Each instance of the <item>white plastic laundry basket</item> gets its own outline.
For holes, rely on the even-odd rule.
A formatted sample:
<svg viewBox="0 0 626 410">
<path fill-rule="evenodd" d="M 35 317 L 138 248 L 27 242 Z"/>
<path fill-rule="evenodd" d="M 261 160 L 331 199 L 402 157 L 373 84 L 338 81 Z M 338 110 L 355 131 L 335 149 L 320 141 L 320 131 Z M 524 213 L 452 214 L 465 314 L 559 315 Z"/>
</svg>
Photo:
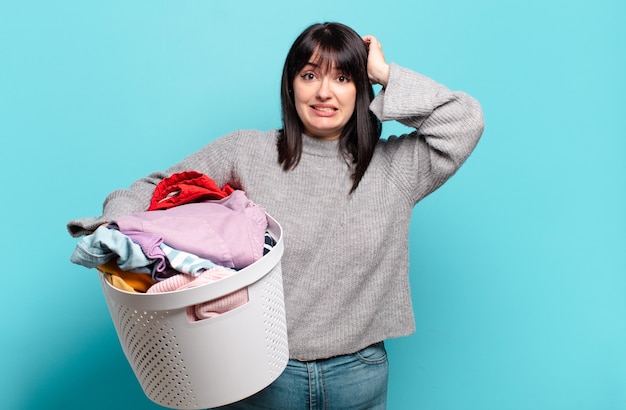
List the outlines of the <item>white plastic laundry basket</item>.
<svg viewBox="0 0 626 410">
<path fill-rule="evenodd" d="M 162 406 L 180 409 L 195 409 L 220 406 L 241 400 L 261 390 L 270 384 L 283 372 L 288 360 L 288 347 L 280 261 L 284 249 L 281 226 L 268 215 L 269 231 L 276 241 L 276 246 L 258 261 L 230 276 L 210 284 L 185 290 L 154 294 L 131 293 L 115 288 L 100 275 L 105 297 L 123 350 L 143 390 L 149 399 Z M 206 302 L 231 293 L 244 287 L 248 287 L 249 303 L 215 317 L 195 322 L 188 322 L 186 307 Z"/>
</svg>

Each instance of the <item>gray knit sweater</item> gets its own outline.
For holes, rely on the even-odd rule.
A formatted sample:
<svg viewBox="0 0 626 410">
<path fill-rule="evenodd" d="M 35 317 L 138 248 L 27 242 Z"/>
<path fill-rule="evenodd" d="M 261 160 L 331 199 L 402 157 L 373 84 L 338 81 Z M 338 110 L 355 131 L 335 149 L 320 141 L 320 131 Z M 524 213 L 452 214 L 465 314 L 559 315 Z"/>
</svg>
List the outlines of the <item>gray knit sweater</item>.
<svg viewBox="0 0 626 410">
<path fill-rule="evenodd" d="M 337 141 L 325 141 L 304 136 L 303 154 L 299 164 L 293 171 L 283 171 L 277 160 L 276 131 L 239 130 L 214 141 L 166 171 L 154 173 L 134 183 L 129 189 L 114 191 L 105 199 L 103 216 L 70 221 L 67 227 L 73 236 L 89 234 L 100 224 L 118 216 L 147 209 L 155 185 L 164 177 L 187 169 L 204 173 L 221 185 L 227 182 L 244 190 L 249 198 L 263 207 L 280 222 L 284 230 L 285 252 L 282 261 L 290 356 L 297 359 L 318 359 L 354 352 L 375 342 L 412 333 L 415 329 L 408 278 L 408 237 L 411 214 L 415 204 L 450 178 L 473 150 L 483 132 L 483 118 L 479 103 L 466 94 L 452 91 L 428 78 L 392 63 L 388 86 L 379 92 L 370 107 L 381 121 L 396 120 L 415 129 L 412 133 L 380 140 L 370 165 L 356 191 L 350 195 L 351 169 L 339 152 Z"/>
</svg>

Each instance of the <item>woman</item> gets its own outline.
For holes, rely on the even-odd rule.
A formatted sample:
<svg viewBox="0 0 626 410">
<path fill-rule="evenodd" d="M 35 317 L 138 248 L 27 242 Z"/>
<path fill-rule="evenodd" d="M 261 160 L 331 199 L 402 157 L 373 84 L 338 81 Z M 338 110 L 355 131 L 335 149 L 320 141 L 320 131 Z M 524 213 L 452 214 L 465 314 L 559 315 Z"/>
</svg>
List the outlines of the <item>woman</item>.
<svg viewBox="0 0 626 410">
<path fill-rule="evenodd" d="M 312 408 L 385 408 L 388 370 L 383 340 L 410 334 L 415 330 L 408 279 L 408 231 L 413 206 L 452 176 L 474 149 L 484 129 L 480 105 L 468 95 L 451 90 L 411 70 L 386 62 L 379 42 L 372 36 L 361 37 L 351 29 L 336 22 L 309 26 L 295 41 L 286 58 L 281 85 L 283 129 L 264 132 L 240 130 L 216 140 L 164 172 L 157 172 L 135 182 L 128 190 L 116 190 L 105 199 L 103 216 L 69 222 L 68 229 L 75 236 L 91 233 L 97 226 L 118 216 L 147 209 L 155 185 L 171 174 L 191 169 L 212 177 L 219 186 L 227 183 L 246 192 L 247 196 L 280 222 L 284 230 L 285 251 L 282 264 L 290 355 L 288 367 L 272 385 L 255 395 L 228 408 L 264 408 L 287 409 Z M 395 120 L 415 129 L 409 134 L 380 139 L 382 121 Z M 383 88 L 375 97 L 372 84 L 380 84 Z"/>
</svg>

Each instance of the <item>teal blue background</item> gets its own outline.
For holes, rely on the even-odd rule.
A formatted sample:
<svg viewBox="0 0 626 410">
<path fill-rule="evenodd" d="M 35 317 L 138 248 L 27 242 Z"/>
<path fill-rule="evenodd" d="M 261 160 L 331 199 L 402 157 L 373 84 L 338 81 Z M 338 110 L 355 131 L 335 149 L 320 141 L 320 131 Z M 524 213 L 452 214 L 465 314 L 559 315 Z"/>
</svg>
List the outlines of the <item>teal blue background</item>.
<svg viewBox="0 0 626 410">
<path fill-rule="evenodd" d="M 626 409 L 626 136 L 624 130 L 626 83 L 626 8 L 621 0 L 571 1 L 530 0 L 509 3 L 495 0 L 277 1 L 147 0 L 130 1 L 23 1 L 0 4 L 0 107 L 3 271 L 1 307 L 1 409 L 158 409 L 143 394 L 121 352 L 95 273 L 68 262 L 76 241 L 68 236 L 65 225 L 69 219 L 99 214 L 104 195 L 152 171 L 164 168 L 227 132 L 239 128 L 267 129 L 280 126 L 278 80 L 287 49 L 300 31 L 314 21 L 341 20 L 363 34 L 375 34 L 382 42 L 387 59 L 421 72 L 453 88 L 465 90 L 481 101 L 487 118 L 485 136 L 468 162 L 445 186 L 417 206 L 411 229 L 411 281 L 417 326 L 416 334 L 388 342 L 391 370 L 389 409 L 471 410 Z M 386 124 L 385 133 L 402 131 L 401 126 Z"/>
</svg>

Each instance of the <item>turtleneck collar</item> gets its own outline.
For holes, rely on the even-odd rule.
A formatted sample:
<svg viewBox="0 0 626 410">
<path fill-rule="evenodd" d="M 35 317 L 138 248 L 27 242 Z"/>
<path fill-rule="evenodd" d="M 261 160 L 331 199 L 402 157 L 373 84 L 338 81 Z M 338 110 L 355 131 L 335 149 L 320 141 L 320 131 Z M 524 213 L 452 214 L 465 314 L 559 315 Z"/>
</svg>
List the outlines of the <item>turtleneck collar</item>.
<svg viewBox="0 0 626 410">
<path fill-rule="evenodd" d="M 311 155 L 327 157 L 336 156 L 339 154 L 338 145 L 339 147 L 339 140 L 325 140 L 309 136 L 305 134 L 302 134 L 303 148 L 303 153 Z"/>
</svg>

